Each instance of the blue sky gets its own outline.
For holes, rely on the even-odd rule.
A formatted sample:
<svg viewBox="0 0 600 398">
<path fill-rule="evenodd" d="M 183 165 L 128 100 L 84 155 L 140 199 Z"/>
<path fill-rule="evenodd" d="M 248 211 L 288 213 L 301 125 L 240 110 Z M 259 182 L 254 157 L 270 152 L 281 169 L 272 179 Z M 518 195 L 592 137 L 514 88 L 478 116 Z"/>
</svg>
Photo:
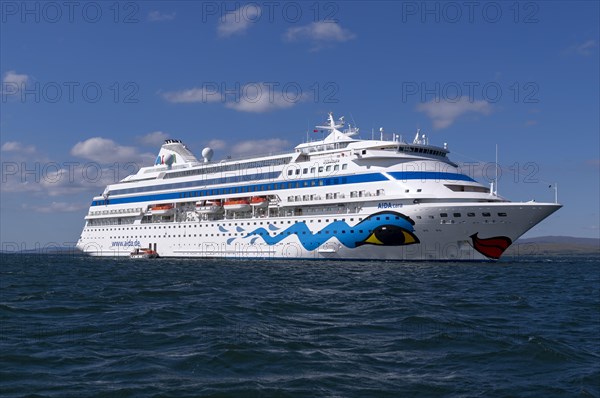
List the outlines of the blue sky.
<svg viewBox="0 0 600 398">
<path fill-rule="evenodd" d="M 285 150 L 303 141 L 316 123 L 321 124 L 329 110 L 357 124 L 364 138 L 380 128 L 412 140 L 417 127 L 427 134 L 432 144 L 448 143 L 454 161 L 471 163 L 470 174 L 485 184 L 497 143 L 502 167 L 499 193 L 513 200 L 554 201 L 554 192 L 547 186 L 558 182 L 559 200 L 565 207 L 527 234 L 531 236 L 552 235 L 599 237 L 599 16 L 598 1 L 564 2 L 292 2 L 10 2 L 1 2 L 0 119 L 2 170 L 0 233 L 3 245 L 33 246 L 77 241 L 92 196 L 101 193 L 106 183 L 126 176 L 135 165 L 151 163 L 163 138 L 180 138 L 197 154 L 209 144 L 219 158 Z"/>
</svg>

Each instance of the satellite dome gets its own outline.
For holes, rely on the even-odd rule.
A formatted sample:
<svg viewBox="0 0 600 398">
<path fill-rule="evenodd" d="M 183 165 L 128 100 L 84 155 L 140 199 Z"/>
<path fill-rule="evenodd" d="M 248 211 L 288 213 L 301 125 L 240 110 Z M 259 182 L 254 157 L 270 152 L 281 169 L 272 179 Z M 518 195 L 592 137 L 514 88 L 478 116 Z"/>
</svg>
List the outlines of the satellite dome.
<svg viewBox="0 0 600 398">
<path fill-rule="evenodd" d="M 204 159 L 204 162 L 210 162 L 214 154 L 214 151 L 209 147 L 207 147 L 203 149 L 201 154 Z"/>
</svg>

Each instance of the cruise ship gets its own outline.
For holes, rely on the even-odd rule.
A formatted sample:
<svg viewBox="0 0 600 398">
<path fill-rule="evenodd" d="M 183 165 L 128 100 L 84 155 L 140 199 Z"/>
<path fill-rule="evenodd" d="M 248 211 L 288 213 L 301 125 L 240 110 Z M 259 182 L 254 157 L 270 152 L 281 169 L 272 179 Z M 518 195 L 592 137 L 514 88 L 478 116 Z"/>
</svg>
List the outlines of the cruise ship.
<svg viewBox="0 0 600 398">
<path fill-rule="evenodd" d="M 515 240 L 561 207 L 558 203 L 512 202 L 498 194 L 492 182 L 488 188 L 462 172 L 448 157 L 448 147 L 430 145 L 425 135 L 417 131 L 414 140 L 407 142 L 395 134 L 385 140 L 382 129 L 379 139 L 359 139 L 357 128 L 345 123 L 343 117 L 337 120 L 329 113 L 326 125 L 316 127 L 323 132 L 323 139 L 302 143 L 287 153 L 242 159 L 213 161 L 213 149 L 204 148 L 200 160 L 179 140 L 166 140 L 159 151 L 155 164 L 106 187 L 103 193 L 93 198 L 77 247 L 91 256 L 130 256 L 143 250 L 161 257 L 231 258 L 250 259 L 423 260 L 474 261 L 497 260 Z"/>
</svg>

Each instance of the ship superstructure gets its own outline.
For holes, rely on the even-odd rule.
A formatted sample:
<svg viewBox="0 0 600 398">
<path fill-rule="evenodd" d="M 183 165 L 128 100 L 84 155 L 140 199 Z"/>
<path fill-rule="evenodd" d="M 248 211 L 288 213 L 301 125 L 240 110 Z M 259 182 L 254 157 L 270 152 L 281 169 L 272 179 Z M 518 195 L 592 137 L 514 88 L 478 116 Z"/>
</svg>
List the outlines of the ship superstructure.
<svg viewBox="0 0 600 398">
<path fill-rule="evenodd" d="M 107 187 L 102 195 L 94 197 L 77 246 L 86 253 L 96 256 L 129 256 L 134 249 L 149 248 L 163 257 L 186 257 L 430 260 L 492 260 L 500 258 L 505 249 L 520 236 L 561 207 L 557 203 L 511 202 L 461 172 L 458 166 L 449 159 L 447 146 L 440 147 L 429 144 L 426 137 L 418 132 L 413 142 L 405 142 L 394 134 L 391 140 L 357 138 L 358 128 L 346 127 L 342 117 L 337 121 L 329 113 L 328 124 L 317 127 L 327 132 L 326 138 L 297 145 L 293 152 L 244 159 L 212 161 L 213 151 L 206 147 L 202 152 L 202 160 L 197 159 L 180 140 L 167 140 L 162 146 L 153 166 L 141 168 L 137 173 Z"/>
</svg>

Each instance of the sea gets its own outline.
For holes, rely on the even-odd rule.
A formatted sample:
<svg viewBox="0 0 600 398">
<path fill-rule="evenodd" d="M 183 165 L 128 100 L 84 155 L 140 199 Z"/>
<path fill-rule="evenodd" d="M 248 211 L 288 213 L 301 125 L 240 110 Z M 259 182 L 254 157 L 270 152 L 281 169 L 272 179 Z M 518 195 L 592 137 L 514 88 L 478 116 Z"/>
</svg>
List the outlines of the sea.
<svg viewBox="0 0 600 398">
<path fill-rule="evenodd" d="M 141 260 L 87 257 L 79 255 L 2 254 L 0 268 L 0 397 L 600 397 L 600 259 L 596 256 L 562 256 L 505 258 L 496 263 L 406 262 L 279 261 L 172 259 Z"/>
</svg>

